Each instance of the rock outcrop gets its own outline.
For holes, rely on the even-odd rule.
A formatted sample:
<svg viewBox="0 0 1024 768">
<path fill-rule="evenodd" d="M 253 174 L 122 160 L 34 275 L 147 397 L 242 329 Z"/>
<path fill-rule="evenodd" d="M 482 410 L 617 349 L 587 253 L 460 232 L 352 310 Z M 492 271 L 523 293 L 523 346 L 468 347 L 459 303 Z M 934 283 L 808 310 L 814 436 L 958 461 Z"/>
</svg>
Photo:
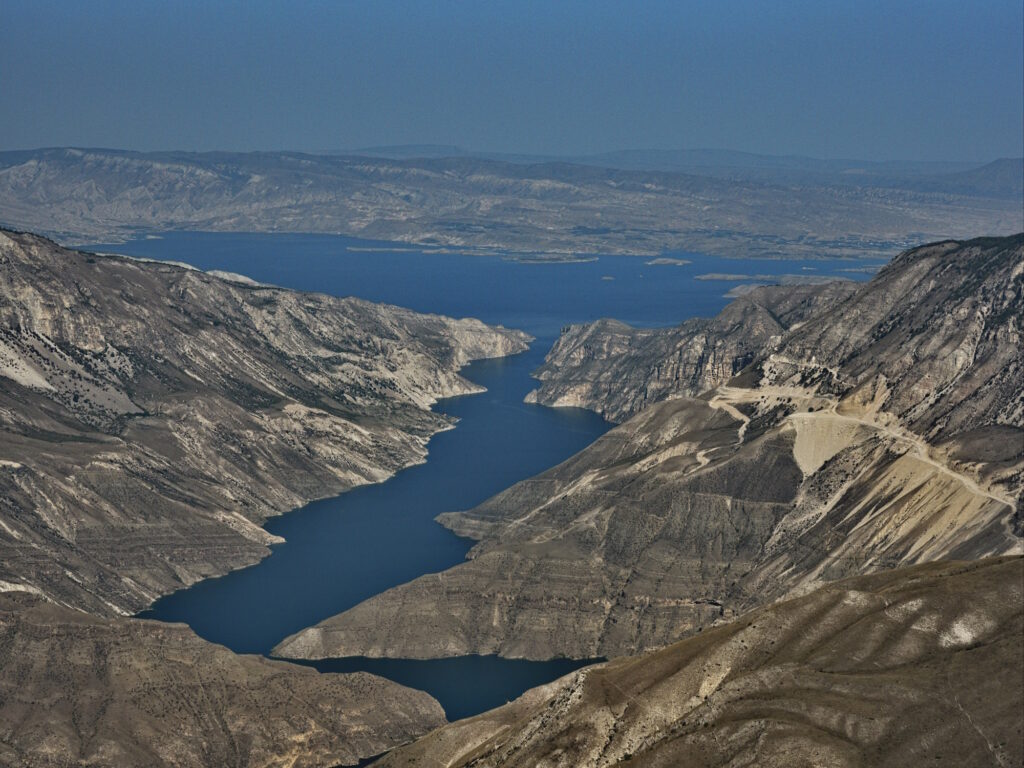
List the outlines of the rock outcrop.
<svg viewBox="0 0 1024 768">
<path fill-rule="evenodd" d="M 651 404 L 672 397 L 695 396 L 729 380 L 780 340 L 786 332 L 823 308 L 835 305 L 855 291 L 854 283 L 836 282 L 825 285 L 759 287 L 732 302 L 714 319 L 694 318 L 674 328 L 640 329 L 610 319 L 567 327 L 534 375 L 542 385 L 527 396 L 527 401 L 552 406 L 581 407 L 596 411 L 610 421 L 621 422 Z"/>
<path fill-rule="evenodd" d="M 252 766 L 307 766 L 350 765 L 411 740 L 444 723 L 442 707 L 428 695 L 367 674 L 320 674 L 313 669 L 253 656 L 241 656 L 196 637 L 186 626 L 131 619 L 101 618 L 57 606 L 25 592 L 0 594 L 0 764 L 28 768 L 55 768 L 76 765 L 116 768 L 171 766 L 178 768 L 246 768 Z"/>
<path fill-rule="evenodd" d="M 595 768 L 614 765 L 788 768 L 799 765 L 894 768 L 910 765 L 961 766 L 1017 766 L 1024 760 L 1021 714 L 1024 709 L 1024 593 L 1024 563 L 1018 558 L 964 563 L 936 563 L 862 577 L 826 586 L 804 597 L 766 607 L 654 653 L 586 668 L 491 712 L 444 727 L 373 764 L 385 768 L 416 765 Z"/>
<path fill-rule="evenodd" d="M 1023 552 L 1019 507 L 1024 471 L 1024 343 L 1024 235 L 1005 239 L 936 244 L 904 254 L 868 284 L 804 322 L 732 381 L 694 398 L 674 398 L 646 408 L 558 467 L 508 489 L 475 509 L 441 516 L 441 523 L 478 541 L 466 563 L 390 590 L 282 642 L 279 655 L 312 658 L 352 655 L 426 657 L 482 653 L 531 658 L 616 656 L 656 648 L 776 599 L 802 594 L 824 582 L 889 568 L 944 559 L 970 559 Z"/>
<path fill-rule="evenodd" d="M 778 349 L 757 364 L 753 372 L 760 386 L 797 386 L 842 397 L 847 410 L 888 413 L 902 425 L 931 442 L 970 441 L 974 430 L 1024 426 L 1024 234 L 1011 237 L 937 243 L 904 253 L 876 275 L 868 287 L 831 306 L 827 312 L 788 335 Z"/>
<path fill-rule="evenodd" d="M 451 423 L 428 408 L 438 398 L 476 391 L 457 371 L 470 359 L 505 355 L 525 349 L 527 337 L 518 332 L 349 299 L 294 292 L 211 275 L 181 266 L 71 251 L 33 235 L 0 230 L 0 589 L 29 589 L 60 603 L 102 615 L 134 613 L 163 593 L 259 560 L 273 539 L 259 526 L 266 517 L 361 484 L 380 481 L 425 457 L 428 438 Z"/>
</svg>

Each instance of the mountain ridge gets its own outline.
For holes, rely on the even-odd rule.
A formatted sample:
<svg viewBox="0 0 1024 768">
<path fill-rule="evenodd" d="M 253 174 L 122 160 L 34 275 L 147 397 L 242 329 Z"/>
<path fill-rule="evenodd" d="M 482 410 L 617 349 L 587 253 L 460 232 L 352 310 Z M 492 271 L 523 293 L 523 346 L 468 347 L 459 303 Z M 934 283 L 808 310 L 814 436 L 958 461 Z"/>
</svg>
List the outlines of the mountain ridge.
<svg viewBox="0 0 1024 768">
<path fill-rule="evenodd" d="M 55 149 L 0 153 L 0 220 L 8 226 L 39 231 L 76 243 L 129 239 L 151 232 L 178 229 L 344 233 L 348 235 L 430 246 L 557 257 L 583 253 L 655 254 L 682 249 L 716 254 L 773 257 L 880 256 L 932 236 L 963 236 L 976 231 L 1009 232 L 1024 226 L 1019 208 L 1010 201 L 910 189 L 845 186 L 823 181 L 734 179 L 667 171 L 636 171 L 560 162 L 521 164 L 472 157 L 401 159 L 285 153 L 145 153 L 101 150 Z"/>
<path fill-rule="evenodd" d="M 714 318 L 693 318 L 674 328 L 640 329 L 609 319 L 565 328 L 534 375 L 541 385 L 527 395 L 527 401 L 555 407 L 568 406 L 588 408 L 617 423 L 635 414 L 647 405 L 672 396 L 695 396 L 732 378 L 793 326 L 827 305 L 854 291 L 852 282 L 835 282 L 826 287 L 769 286 L 756 288 L 735 300 Z"/>
<path fill-rule="evenodd" d="M 722 767 L 742 764 L 781 768 L 797 765 L 834 766 L 977 765 L 1016 766 L 1024 757 L 1024 742 L 1020 722 L 1024 691 L 1016 682 L 1024 673 L 1022 595 L 1024 562 L 1015 558 L 920 565 L 835 583 L 798 598 L 762 608 L 656 652 L 590 667 L 530 692 L 499 709 L 446 726 L 374 763 L 382 768 L 431 764 L 464 767 L 545 765 L 590 768 L 618 765 Z"/>
</svg>

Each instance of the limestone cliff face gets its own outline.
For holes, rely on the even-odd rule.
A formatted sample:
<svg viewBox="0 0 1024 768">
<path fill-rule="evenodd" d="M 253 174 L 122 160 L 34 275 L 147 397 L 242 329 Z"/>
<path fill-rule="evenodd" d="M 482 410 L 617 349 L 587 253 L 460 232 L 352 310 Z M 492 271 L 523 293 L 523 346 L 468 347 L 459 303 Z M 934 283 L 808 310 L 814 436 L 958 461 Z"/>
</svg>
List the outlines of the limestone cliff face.
<svg viewBox="0 0 1024 768">
<path fill-rule="evenodd" d="M 621 422 L 651 404 L 671 397 L 694 396 L 726 382 L 781 339 L 787 331 L 817 312 L 849 296 L 856 289 L 852 283 L 838 282 L 825 285 L 760 287 L 733 302 L 713 319 L 695 318 L 671 329 L 637 329 L 610 319 L 566 328 L 534 376 L 543 384 L 527 396 L 527 401 L 553 406 L 581 407 L 596 411 L 611 421 Z"/>
<path fill-rule="evenodd" d="M 818 322 L 809 322 L 788 336 L 778 350 L 765 356 L 754 372 L 762 386 L 795 385 L 838 394 L 853 407 L 889 413 L 905 426 L 932 442 L 969 438 L 974 430 L 1000 426 L 1020 426 L 1024 421 L 1024 399 L 1020 398 L 1024 375 L 1024 234 L 1013 237 L 942 242 L 901 254 L 872 280 L 869 287 L 835 303 Z"/>
<path fill-rule="evenodd" d="M 773 605 L 654 653 L 587 668 L 484 715 L 450 724 L 373 764 L 385 768 L 405 766 L 601 768 L 614 765 L 789 768 L 798 765 L 895 768 L 909 765 L 962 766 L 1014 766 L 1024 762 L 1024 744 L 1020 724 L 1024 693 L 1019 682 L 1024 673 L 1024 568 L 1019 558 L 965 563 L 937 563 L 838 582 L 797 599 Z"/>
<path fill-rule="evenodd" d="M 442 707 L 428 695 L 367 674 L 319 674 L 315 670 L 253 656 L 240 656 L 197 637 L 185 626 L 130 619 L 107 619 L 60 607 L 34 596 L 11 592 L 0 597 L 0 764 L 33 768 L 79 765 L 115 768 L 174 766 L 178 768 L 241 768 L 285 765 L 299 767 L 351 765 L 444 724 Z"/>
<path fill-rule="evenodd" d="M 618 656 L 661 646 L 772 600 L 803 593 L 827 581 L 909 564 L 1023 552 L 1018 503 L 1024 471 L 1024 421 L 1018 405 L 1024 400 L 1020 337 L 1024 238 L 926 247 L 902 257 L 883 275 L 788 333 L 774 350 L 731 381 L 694 398 L 667 399 L 642 410 L 567 462 L 501 493 L 473 510 L 440 516 L 442 524 L 479 541 L 464 564 L 390 590 L 283 642 L 278 653 L 300 657 L 347 655 L 430 656 L 488 653 L 534 658 Z M 845 353 L 817 352 L 805 338 L 844 339 L 834 324 L 851 325 L 851 334 L 882 339 L 874 372 L 862 341 Z M 922 305 L 938 318 L 964 304 L 977 307 L 977 325 L 918 323 L 912 319 Z M 968 273 L 975 266 L 981 279 L 965 282 L 956 300 L 932 274 L 944 274 L 952 262 Z M 955 363 L 956 354 L 924 350 L 956 350 L 964 333 L 979 340 L 966 362 Z M 925 291 L 911 304 L 894 283 Z M 868 305 L 883 322 L 849 308 Z M 892 390 L 875 385 L 883 370 Z M 899 329 L 889 337 L 872 327 Z"/>
<path fill-rule="evenodd" d="M 70 251 L 36 236 L 4 231 L 0 233 L 0 587 L 36 590 L 50 599 L 99 614 L 135 613 L 161 594 L 259 559 L 273 539 L 259 527 L 264 519 L 307 501 L 385 478 L 401 468 L 423 460 L 430 435 L 451 425 L 428 408 L 437 398 L 475 391 L 457 370 L 470 359 L 511 354 L 525 348 L 526 336 L 471 320 L 453 320 L 355 300 L 294 292 L 209 275 L 185 267 Z"/>
</svg>

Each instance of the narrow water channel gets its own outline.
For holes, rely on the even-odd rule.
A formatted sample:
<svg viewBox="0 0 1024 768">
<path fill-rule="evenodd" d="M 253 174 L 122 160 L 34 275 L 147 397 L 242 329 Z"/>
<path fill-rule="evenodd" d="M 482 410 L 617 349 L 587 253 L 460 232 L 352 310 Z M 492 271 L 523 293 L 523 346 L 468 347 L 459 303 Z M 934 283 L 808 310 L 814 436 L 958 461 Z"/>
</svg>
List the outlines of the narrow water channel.
<svg viewBox="0 0 1024 768">
<path fill-rule="evenodd" d="M 463 371 L 464 375 L 487 388 L 486 393 L 443 400 L 434 408 L 460 419 L 456 429 L 437 434 L 430 442 L 428 462 L 400 472 L 385 483 L 358 488 L 335 498 L 319 501 L 269 521 L 265 529 L 287 540 L 260 563 L 216 579 L 207 580 L 159 600 L 143 617 L 188 623 L 200 636 L 241 653 L 266 653 L 286 636 L 342 611 L 386 589 L 425 574 L 440 571 L 462 561 L 472 542 L 454 535 L 433 521 L 440 512 L 468 509 L 515 483 L 561 462 L 599 437 L 610 425 L 595 414 L 577 409 L 554 409 L 522 403 L 523 397 L 535 384 L 530 377 L 553 340 L 539 338 L 526 353 L 507 358 L 474 362 Z M 442 703 L 450 719 L 470 715 L 501 704 L 529 688 L 560 676 L 583 664 L 571 661 L 532 662 L 486 657 L 430 661 L 351 659 L 316 664 L 323 671 L 371 671 L 429 692 Z"/>
</svg>

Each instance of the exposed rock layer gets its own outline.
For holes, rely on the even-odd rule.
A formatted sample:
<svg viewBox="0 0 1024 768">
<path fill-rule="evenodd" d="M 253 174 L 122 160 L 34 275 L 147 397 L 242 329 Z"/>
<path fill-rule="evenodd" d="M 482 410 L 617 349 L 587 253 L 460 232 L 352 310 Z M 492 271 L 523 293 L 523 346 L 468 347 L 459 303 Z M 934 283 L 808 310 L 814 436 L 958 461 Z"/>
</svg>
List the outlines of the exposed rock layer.
<svg viewBox="0 0 1024 768">
<path fill-rule="evenodd" d="M 187 627 L 130 619 L 106 619 L 55 606 L 34 596 L 15 592 L 0 595 L 0 764 L 30 768 L 53 768 L 77 765 L 117 767 L 236 768 L 263 766 L 347 766 L 420 735 L 445 722 L 441 706 L 428 695 L 367 674 L 336 675 L 253 656 L 240 656 L 196 637 Z"/>
<path fill-rule="evenodd" d="M 638 329 L 610 319 L 566 327 L 535 375 L 542 385 L 527 396 L 527 401 L 553 406 L 572 406 L 592 409 L 613 422 L 621 422 L 650 404 L 670 397 L 695 396 L 727 381 L 783 337 L 785 332 L 811 315 L 842 300 L 855 290 L 853 283 L 837 282 L 824 286 L 783 287 L 779 286 L 757 288 L 731 303 L 714 319 L 694 318 L 674 328 Z"/>
<path fill-rule="evenodd" d="M 942 441 L 995 425 L 1024 427 L 1024 236 L 937 243 L 902 254 L 875 276 L 868 286 L 829 308 L 827 312 L 786 336 L 779 349 L 758 364 L 755 371 L 761 386 L 794 385 L 840 396 L 853 408 L 887 412 L 928 441 Z"/>
<path fill-rule="evenodd" d="M 486 653 L 535 658 L 616 656 L 665 645 L 719 620 L 829 581 L 886 568 L 949 558 L 974 558 L 1022 552 L 1019 500 L 1024 472 L 1024 431 L 1021 320 L 1024 315 L 1024 237 L 931 245 L 903 255 L 873 281 L 786 335 L 774 350 L 731 382 L 695 398 L 675 398 L 647 407 L 563 464 L 501 493 L 472 511 L 440 516 L 453 531 L 479 540 L 466 563 L 388 591 L 281 643 L 279 654 L 297 657 L 360 655 L 423 657 Z M 843 326 L 855 340 L 845 347 L 829 344 L 845 338 Z M 936 322 L 951 314 L 961 322 Z"/>
<path fill-rule="evenodd" d="M 241 231 L 324 232 L 462 248 L 495 248 L 528 253 L 656 253 L 679 248 L 718 254 L 752 256 L 887 255 L 922 238 L 963 237 L 975 232 L 1010 233 L 1024 226 L 1019 200 L 976 196 L 972 181 L 963 181 L 964 194 L 921 192 L 916 182 L 890 187 L 837 185 L 828 180 L 796 180 L 780 184 L 652 171 L 630 171 L 556 163 L 525 165 L 470 158 L 386 160 L 381 158 L 321 156 L 286 153 L 136 153 L 105 150 L 53 149 L 0 154 L 0 222 L 86 243 L 128 237 L 147 231 L 174 229 Z"/>
<path fill-rule="evenodd" d="M 587 668 L 484 715 L 450 724 L 373 764 L 385 768 L 415 765 L 596 768 L 617 765 L 720 767 L 743 765 L 784 768 L 799 765 L 844 767 L 925 765 L 948 766 L 1017 766 L 1024 761 L 1022 726 L 1024 661 L 1024 568 L 1019 558 L 965 563 L 936 563 L 843 581 L 791 601 L 778 603 L 654 653 Z"/>
<path fill-rule="evenodd" d="M 69 251 L 36 236 L 0 231 L 0 586 L 34 589 L 53 600 L 98 614 L 136 612 L 162 593 L 258 560 L 272 539 L 259 525 L 266 517 L 363 483 L 381 481 L 402 467 L 424 460 L 428 437 L 451 423 L 428 408 L 437 398 L 476 391 L 457 371 L 470 359 L 510 354 L 525 349 L 526 337 L 517 332 L 355 300 L 307 294 L 227 280 L 182 267 Z"/>
</svg>

